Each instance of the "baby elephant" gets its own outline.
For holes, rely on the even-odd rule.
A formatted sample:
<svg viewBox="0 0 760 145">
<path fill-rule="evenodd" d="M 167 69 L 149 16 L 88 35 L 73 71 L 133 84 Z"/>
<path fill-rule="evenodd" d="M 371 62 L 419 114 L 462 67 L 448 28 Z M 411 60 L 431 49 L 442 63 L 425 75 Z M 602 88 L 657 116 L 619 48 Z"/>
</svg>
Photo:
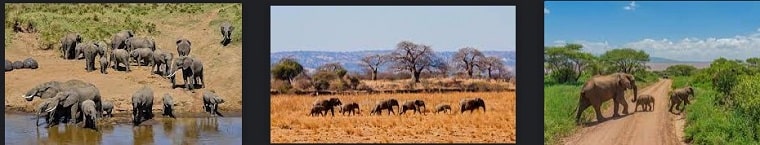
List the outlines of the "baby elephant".
<svg viewBox="0 0 760 145">
<path fill-rule="evenodd" d="M 100 57 L 99 61 L 100 65 L 100 72 L 103 74 L 108 74 L 107 71 L 106 71 L 109 66 L 109 59 L 108 61 L 107 57 L 103 56 L 104 57 Z"/>
<path fill-rule="evenodd" d="M 86 100 L 82 102 L 81 106 L 83 115 L 84 115 L 85 125 L 84 123 L 84 128 L 91 128 L 97 130 L 96 123 L 97 116 L 98 112 L 96 109 L 96 105 L 95 105 L 94 101 L 90 100 Z"/>
<path fill-rule="evenodd" d="M 36 69 L 40 66 L 37 65 L 39 65 L 37 61 L 32 58 L 25 58 L 27 59 L 23 60 L 23 68 L 32 69 Z"/>
<path fill-rule="evenodd" d="M 421 112 L 421 107 L 425 108 L 425 104 L 424 101 L 420 100 L 410 100 L 405 102 L 404 102 L 401 108 L 399 115 L 403 114 L 408 110 L 414 110 L 412 111 L 416 114 L 418 112 L 422 114 L 425 114 Z"/>
<path fill-rule="evenodd" d="M 354 102 L 350 103 L 348 103 L 343 105 L 341 108 L 341 112 L 344 116 L 346 112 L 348 112 L 350 116 L 353 112 L 354 115 L 359 114 L 360 114 L 360 109 L 358 104 Z"/>
<path fill-rule="evenodd" d="M 638 97 L 636 103 L 636 107 L 634 108 L 635 112 L 637 110 L 639 106 L 642 106 L 643 111 L 651 111 L 653 110 L 654 102 L 654 97 L 650 95 L 646 94 L 647 95 L 642 95 Z"/>
<path fill-rule="evenodd" d="M 106 117 L 113 117 L 112 113 L 114 106 L 112 102 L 108 101 L 103 101 L 102 104 L 102 111 L 106 113 L 103 113 L 103 116 Z"/>
<path fill-rule="evenodd" d="M 176 118 L 173 114 L 173 100 L 171 96 L 167 93 L 165 93 L 163 99 L 163 101 L 164 111 L 162 115 L 164 116 L 168 116 L 172 118 Z"/>
<path fill-rule="evenodd" d="M 204 110 L 209 113 L 213 116 L 217 116 L 223 117 L 223 115 L 219 112 L 218 111 L 218 105 L 222 103 L 224 103 L 224 101 L 221 97 L 217 96 L 214 92 L 208 91 L 207 91 L 203 93 Z"/>
<path fill-rule="evenodd" d="M 326 112 L 323 113 L 323 111 L 326 109 L 322 106 L 318 105 L 314 105 L 311 110 L 310 113 L 311 116 L 318 116 L 320 115 L 325 116 L 326 114 Z"/>
<path fill-rule="evenodd" d="M 451 111 L 451 106 L 447 104 L 440 104 L 435 107 L 436 109 L 435 113 L 437 114 L 437 113 L 441 112 L 448 113 L 446 112 L 450 113 Z"/>
</svg>

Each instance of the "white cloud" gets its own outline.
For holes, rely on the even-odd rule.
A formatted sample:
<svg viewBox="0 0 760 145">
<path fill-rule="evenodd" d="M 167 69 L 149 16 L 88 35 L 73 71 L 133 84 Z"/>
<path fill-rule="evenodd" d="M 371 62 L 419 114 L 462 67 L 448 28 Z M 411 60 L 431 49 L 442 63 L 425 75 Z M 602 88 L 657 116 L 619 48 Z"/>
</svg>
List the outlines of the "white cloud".
<svg viewBox="0 0 760 145">
<path fill-rule="evenodd" d="M 748 35 L 738 35 L 733 37 L 713 38 L 715 37 L 701 38 L 687 37 L 676 40 L 649 38 L 627 43 L 620 46 L 615 46 L 605 42 L 599 42 L 579 40 L 571 42 L 584 45 L 584 51 L 597 55 L 601 54 L 610 49 L 619 48 L 631 48 L 645 51 L 652 56 L 678 60 L 691 61 L 711 61 L 720 57 L 732 59 L 744 59 L 752 57 L 760 57 L 760 31 L 756 31 Z M 555 41 L 555 44 L 564 45 L 564 41 Z"/>
<path fill-rule="evenodd" d="M 627 5 L 622 8 L 625 10 L 634 10 L 639 6 L 637 5 L 636 5 L 635 1 L 630 2 L 628 5 Z"/>
<path fill-rule="evenodd" d="M 549 9 L 545 7 L 544 9 L 544 13 L 545 15 L 550 13 L 550 10 Z"/>
</svg>

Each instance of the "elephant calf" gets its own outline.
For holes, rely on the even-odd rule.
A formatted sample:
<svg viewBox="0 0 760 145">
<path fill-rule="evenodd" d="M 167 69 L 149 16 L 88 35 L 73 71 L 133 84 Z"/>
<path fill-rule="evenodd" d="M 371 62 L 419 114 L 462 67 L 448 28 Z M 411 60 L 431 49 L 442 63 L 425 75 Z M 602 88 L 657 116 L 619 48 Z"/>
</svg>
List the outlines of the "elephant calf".
<svg viewBox="0 0 760 145">
<path fill-rule="evenodd" d="M 142 121 L 151 119 L 153 116 L 152 110 L 153 104 L 154 94 L 152 89 L 146 86 L 145 86 L 135 92 L 132 96 L 132 103 L 133 111 L 132 109 L 133 119 L 133 125 L 138 126 Z"/>
<path fill-rule="evenodd" d="M 168 74 L 171 68 L 169 68 L 175 54 L 167 52 L 164 52 L 159 49 L 158 49 L 153 52 L 153 62 L 152 71 L 163 76 L 169 75 Z"/>
<path fill-rule="evenodd" d="M 113 117 L 112 112 L 114 108 L 114 104 L 112 102 L 108 101 L 103 101 L 102 106 L 102 111 L 104 112 L 103 115 L 104 117 L 108 116 L 106 117 Z"/>
<path fill-rule="evenodd" d="M 81 105 L 82 111 L 84 118 L 84 128 L 88 128 L 97 129 L 96 123 L 98 114 L 99 111 L 96 108 L 95 102 L 91 100 L 84 100 Z"/>
<path fill-rule="evenodd" d="M 381 115 L 382 111 L 382 110 L 386 110 L 390 111 L 388 113 L 389 115 L 393 113 L 394 113 L 393 108 L 393 106 L 397 106 L 398 108 L 399 104 L 398 101 L 395 99 L 387 99 L 389 100 L 385 100 L 377 102 L 375 106 L 371 111 L 370 115 L 374 114 Z M 399 109 L 400 111 L 400 108 Z"/>
<path fill-rule="evenodd" d="M 643 111 L 653 111 L 653 107 L 655 102 L 654 101 L 654 97 L 650 95 L 646 94 L 648 95 L 642 95 L 637 98 L 636 105 L 634 109 L 634 111 L 637 111 L 638 107 L 641 106 L 642 106 Z"/>
<path fill-rule="evenodd" d="M 337 98 L 327 98 L 329 99 L 324 99 L 316 100 L 313 104 L 313 106 L 321 106 L 325 109 L 324 112 L 327 113 L 328 109 L 331 113 L 333 117 L 334 115 L 334 107 L 342 105 L 342 102 Z"/>
<path fill-rule="evenodd" d="M 4 68 L 5 66 L 5 70 L 6 72 L 8 71 L 12 71 L 14 68 L 11 61 L 10 61 L 6 59 L 5 61 L 5 65 Z"/>
<path fill-rule="evenodd" d="M 123 64 L 126 68 L 127 73 L 128 72 L 132 70 L 130 70 L 129 59 L 129 54 L 126 50 L 122 49 L 114 49 L 110 58 L 110 61 L 114 63 L 112 63 L 114 69 L 118 68 L 119 64 Z"/>
<path fill-rule="evenodd" d="M 326 112 L 324 113 L 322 112 L 326 109 L 322 106 L 313 105 L 311 110 L 310 113 L 311 116 L 317 116 L 321 114 L 323 116 L 327 115 L 326 114 Z"/>
<path fill-rule="evenodd" d="M 186 56 L 190 54 L 191 48 L 191 43 L 188 39 L 182 38 L 176 41 L 178 56 Z"/>
<path fill-rule="evenodd" d="M 360 114 L 360 109 L 358 104 L 354 102 L 350 103 L 348 103 L 341 106 L 341 112 L 344 116 L 347 111 L 350 115 Z"/>
<path fill-rule="evenodd" d="M 209 113 L 213 116 L 218 116 L 223 117 L 223 116 L 218 110 L 218 105 L 223 103 L 225 102 L 222 98 L 218 96 L 213 92 L 209 91 L 205 91 L 203 95 L 204 109 L 205 111 Z"/>
<path fill-rule="evenodd" d="M 104 74 L 108 74 L 107 71 L 108 66 L 109 68 L 109 59 L 108 61 L 107 57 L 103 56 L 104 57 L 100 57 L 99 64 L 100 62 L 100 73 Z"/>
<path fill-rule="evenodd" d="M 32 69 L 37 69 L 39 67 L 37 61 L 32 58 L 28 58 L 23 61 L 23 68 Z"/>
<path fill-rule="evenodd" d="M 440 112 L 445 112 L 443 113 L 451 112 L 451 106 L 447 104 L 440 104 L 435 107 L 436 108 L 435 112 L 436 114 Z"/>
<path fill-rule="evenodd" d="M 171 96 L 167 93 L 165 93 L 163 99 L 163 116 L 168 116 L 172 118 L 176 118 L 173 113 L 173 100 Z"/>
<path fill-rule="evenodd" d="M 138 48 L 134 50 L 132 50 L 130 55 L 135 61 L 140 66 L 152 65 L 153 63 L 153 51 L 150 49 L 152 48 Z"/>
<path fill-rule="evenodd" d="M 460 109 L 460 113 L 462 113 L 468 110 L 472 113 L 473 111 L 478 109 L 478 108 L 482 107 L 484 112 L 486 111 L 486 107 L 483 99 L 479 98 L 467 98 L 460 101 L 460 103 L 461 108 Z"/>
<path fill-rule="evenodd" d="M 425 105 L 424 101 L 420 100 L 408 100 L 410 101 L 405 101 L 401 107 L 401 109 L 399 115 L 404 114 L 408 110 L 413 110 L 413 111 L 415 114 L 419 112 L 420 113 L 422 114 L 421 109 L 425 107 Z"/>
<path fill-rule="evenodd" d="M 227 46 L 231 41 L 231 36 L 232 30 L 235 28 L 229 22 L 225 22 L 220 25 L 220 27 L 221 33 L 223 37 L 222 41 L 220 42 L 223 46 Z"/>
</svg>

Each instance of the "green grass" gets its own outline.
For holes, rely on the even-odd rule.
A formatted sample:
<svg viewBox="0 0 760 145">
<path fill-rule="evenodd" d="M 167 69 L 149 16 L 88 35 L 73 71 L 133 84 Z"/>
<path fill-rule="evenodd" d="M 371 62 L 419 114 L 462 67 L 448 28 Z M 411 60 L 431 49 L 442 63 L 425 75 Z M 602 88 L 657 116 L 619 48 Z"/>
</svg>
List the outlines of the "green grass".
<svg viewBox="0 0 760 145">
<path fill-rule="evenodd" d="M 161 34 L 156 29 L 156 24 L 148 21 L 160 20 L 169 17 L 180 17 L 192 16 L 218 8 L 222 8 L 219 13 L 220 17 L 219 21 L 226 19 L 236 26 L 236 33 L 232 33 L 239 44 L 242 26 L 242 14 L 241 4 L 203 4 L 199 3 L 185 4 L 46 4 L 28 3 L 26 4 L 5 4 L 5 15 L 6 45 L 11 44 L 8 38 L 12 38 L 13 33 L 8 33 L 12 28 L 13 23 L 17 20 L 21 22 L 25 26 L 27 22 L 32 22 L 38 31 L 41 39 L 39 42 L 42 49 L 48 49 L 60 46 L 59 41 L 61 37 L 68 33 L 80 33 L 85 42 L 98 41 L 104 41 L 110 43 L 110 37 L 114 34 L 122 30 L 133 30 L 137 36 L 155 36 Z"/>
</svg>

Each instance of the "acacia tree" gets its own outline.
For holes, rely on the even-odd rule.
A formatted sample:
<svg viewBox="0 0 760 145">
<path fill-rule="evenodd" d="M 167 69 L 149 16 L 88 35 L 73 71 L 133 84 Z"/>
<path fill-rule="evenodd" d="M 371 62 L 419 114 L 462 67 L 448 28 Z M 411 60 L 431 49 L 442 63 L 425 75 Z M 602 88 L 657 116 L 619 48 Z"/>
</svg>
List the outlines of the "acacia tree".
<svg viewBox="0 0 760 145">
<path fill-rule="evenodd" d="M 545 61 L 547 62 L 546 66 L 549 70 L 552 78 L 561 83 L 577 81 L 583 73 L 587 66 L 594 60 L 594 56 L 589 53 L 583 52 L 581 51 L 582 45 L 578 44 L 567 44 L 563 46 L 545 47 Z"/>
<path fill-rule="evenodd" d="M 484 54 L 475 48 L 469 47 L 464 47 L 466 48 L 462 48 L 453 56 L 452 60 L 452 64 L 453 62 L 459 70 L 460 69 L 466 73 L 469 78 L 473 78 L 473 73 L 478 66 L 480 61 L 484 58 Z"/>
<path fill-rule="evenodd" d="M 275 79 L 283 80 L 287 80 L 289 84 L 292 84 L 293 78 L 294 78 L 303 72 L 304 69 L 302 65 L 292 58 L 283 58 L 276 64 L 275 64 L 271 70 L 272 74 Z"/>
<path fill-rule="evenodd" d="M 365 67 L 371 75 L 371 79 L 374 80 L 378 79 L 377 78 L 378 70 L 382 65 L 388 61 L 387 57 L 384 55 L 378 54 L 374 54 L 376 55 L 370 55 L 366 56 L 361 59 L 361 65 Z"/>
<path fill-rule="evenodd" d="M 481 70 L 487 73 L 487 77 L 490 79 L 494 79 L 493 75 L 492 74 L 493 71 L 498 71 L 502 74 L 501 70 L 507 70 L 503 68 L 505 67 L 505 66 L 503 62 L 500 57 L 494 56 L 488 56 L 479 61 L 478 65 Z"/>
<path fill-rule="evenodd" d="M 397 70 L 404 71 L 408 71 L 412 74 L 411 79 L 416 83 L 420 82 L 419 78 L 422 71 L 436 65 L 436 61 L 441 61 L 436 56 L 431 47 L 427 45 L 416 44 L 412 42 L 408 41 L 403 41 L 398 43 L 396 48 L 389 56 L 394 62 L 391 68 Z"/>
<path fill-rule="evenodd" d="M 342 78 L 347 74 L 347 70 L 339 63 L 335 62 L 333 63 L 329 63 L 319 66 L 317 69 L 318 72 L 327 72 L 336 74 L 338 78 Z"/>
<path fill-rule="evenodd" d="M 648 54 L 642 50 L 637 50 L 629 48 L 623 48 L 619 49 L 613 49 L 606 52 L 601 56 L 601 59 L 610 64 L 611 69 L 620 72 L 627 73 L 631 74 L 631 73 L 645 70 L 647 68 L 645 63 L 649 61 L 649 54 Z"/>
</svg>

